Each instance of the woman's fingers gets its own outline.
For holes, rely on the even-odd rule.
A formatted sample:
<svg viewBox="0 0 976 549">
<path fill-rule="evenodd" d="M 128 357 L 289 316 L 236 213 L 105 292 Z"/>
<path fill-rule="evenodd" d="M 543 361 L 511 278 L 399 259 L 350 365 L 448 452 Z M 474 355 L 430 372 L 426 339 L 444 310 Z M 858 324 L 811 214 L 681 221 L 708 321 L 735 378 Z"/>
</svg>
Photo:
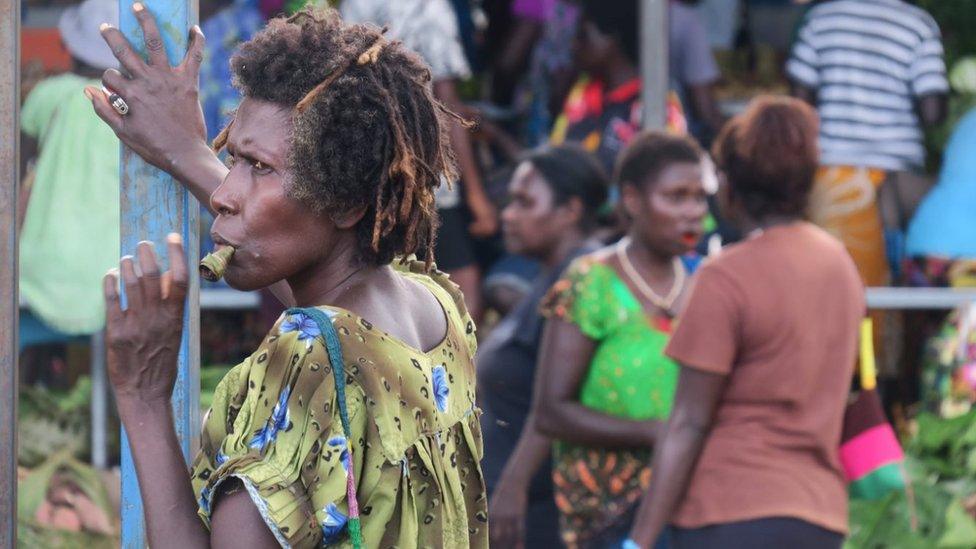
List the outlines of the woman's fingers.
<svg viewBox="0 0 976 549">
<path fill-rule="evenodd" d="M 123 123 L 122 116 L 112 108 L 102 90 L 90 86 L 85 88 L 85 94 L 92 103 L 94 109 L 97 115 L 118 135 L 123 129 Z"/>
<path fill-rule="evenodd" d="M 120 268 L 127 304 L 126 310 L 130 312 L 134 310 L 138 311 L 142 309 L 143 301 L 142 293 L 138 277 L 136 273 L 132 256 L 123 256 L 120 262 Z"/>
<path fill-rule="evenodd" d="M 137 256 L 141 273 L 139 280 L 143 298 L 147 304 L 154 304 L 159 303 L 161 296 L 160 272 L 152 242 L 141 241 L 137 248 Z"/>
<path fill-rule="evenodd" d="M 188 270 L 186 257 L 182 242 L 181 236 L 177 233 L 170 233 L 167 237 L 167 244 L 169 263 L 170 267 L 168 272 L 169 286 L 166 299 L 169 302 L 181 307 L 187 294 L 188 282 Z"/>
<path fill-rule="evenodd" d="M 103 38 L 110 47 L 115 57 L 126 70 L 132 75 L 141 75 L 145 73 L 146 65 L 142 59 L 132 48 L 128 41 L 120 30 L 107 23 L 103 23 L 100 28 L 101 33 Z"/>
<path fill-rule="evenodd" d="M 117 69 L 107 69 L 102 76 L 102 82 L 104 86 L 118 94 L 124 99 L 130 95 L 130 80 L 123 75 Z"/>
<path fill-rule="evenodd" d="M 119 325 L 123 320 L 124 315 L 121 308 L 119 292 L 119 273 L 118 269 L 112 269 L 103 277 L 103 288 L 106 305 L 106 318 L 107 326 L 111 327 Z"/>
<path fill-rule="evenodd" d="M 164 44 L 159 31 L 154 17 L 142 3 L 137 2 L 132 5 L 133 11 L 139 24 L 143 31 L 144 39 L 148 54 L 149 64 L 154 66 L 163 67 L 168 66 L 168 61 L 165 50 Z"/>
<path fill-rule="evenodd" d="M 189 30 L 189 43 L 186 55 L 181 63 L 181 67 L 191 71 L 191 75 L 195 77 L 198 75 L 204 56 L 204 49 L 206 41 L 205 37 L 199 26 L 195 25 Z"/>
</svg>

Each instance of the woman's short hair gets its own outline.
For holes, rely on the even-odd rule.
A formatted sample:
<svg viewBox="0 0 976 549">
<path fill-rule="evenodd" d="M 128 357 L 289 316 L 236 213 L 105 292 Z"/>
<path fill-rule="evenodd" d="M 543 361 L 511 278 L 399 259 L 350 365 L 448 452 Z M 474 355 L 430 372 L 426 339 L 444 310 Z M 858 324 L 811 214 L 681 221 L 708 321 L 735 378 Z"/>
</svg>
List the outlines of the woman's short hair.
<svg viewBox="0 0 976 549">
<path fill-rule="evenodd" d="M 713 147 L 713 154 L 718 168 L 725 173 L 734 196 L 740 199 L 747 212 L 755 218 L 774 215 L 802 216 L 806 209 L 819 159 L 818 146 L 818 116 L 809 105 L 797 99 L 786 97 L 762 96 L 752 101 L 747 110 L 730 121 L 721 132 Z"/>
<path fill-rule="evenodd" d="M 441 182 L 455 179 L 454 159 L 447 138 L 450 113 L 432 96 L 430 68 L 414 53 L 394 41 L 386 41 L 382 30 L 372 25 L 345 24 L 334 10 L 305 9 L 288 18 L 271 19 L 266 28 L 242 45 L 231 61 L 235 85 L 244 96 L 295 108 L 289 160 L 292 177 L 285 185 L 289 196 L 304 202 L 317 213 L 348 212 L 365 208 L 365 215 L 356 227 L 359 259 L 368 264 L 388 264 L 393 258 L 425 251 L 430 261 L 438 222 L 433 193 Z M 217 149 L 226 141 L 226 130 L 214 143 Z"/>
<path fill-rule="evenodd" d="M 635 66 L 640 60 L 639 4 L 639 0 L 581 0 L 580 4 L 582 15 L 585 20 L 594 24 L 601 33 L 608 35 L 617 40 L 622 52 Z"/>
<path fill-rule="evenodd" d="M 523 159 L 539 172 L 553 192 L 554 204 L 560 205 L 575 197 L 579 199 L 583 207 L 581 225 L 585 230 L 595 226 L 599 210 L 605 205 L 608 192 L 609 181 L 599 161 L 590 153 L 577 144 L 566 144 L 556 146 L 545 146 L 526 155 Z"/>
<path fill-rule="evenodd" d="M 700 163 L 705 153 L 692 137 L 657 131 L 646 131 L 637 135 L 628 145 L 617 159 L 614 180 L 618 185 L 633 185 L 642 188 L 646 185 L 655 181 L 668 166 L 678 163 Z"/>
</svg>

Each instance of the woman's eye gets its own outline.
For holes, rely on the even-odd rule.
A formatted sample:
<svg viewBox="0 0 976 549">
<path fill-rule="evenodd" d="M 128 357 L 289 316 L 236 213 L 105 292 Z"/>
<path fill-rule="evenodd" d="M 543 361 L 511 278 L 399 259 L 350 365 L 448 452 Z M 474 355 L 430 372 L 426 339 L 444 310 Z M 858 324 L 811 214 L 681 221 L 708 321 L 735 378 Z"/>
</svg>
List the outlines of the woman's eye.
<svg viewBox="0 0 976 549">
<path fill-rule="evenodd" d="M 258 161 L 252 161 L 252 167 L 254 171 L 267 173 L 271 170 L 267 165 L 262 162 Z"/>
</svg>

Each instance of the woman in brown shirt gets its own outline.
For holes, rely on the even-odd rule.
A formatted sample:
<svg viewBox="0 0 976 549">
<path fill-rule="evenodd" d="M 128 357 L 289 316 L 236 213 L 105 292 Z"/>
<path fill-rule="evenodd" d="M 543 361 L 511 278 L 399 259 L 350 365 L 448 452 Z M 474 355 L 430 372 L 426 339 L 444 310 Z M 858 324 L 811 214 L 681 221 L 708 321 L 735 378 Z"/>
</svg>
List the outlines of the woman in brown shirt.
<svg viewBox="0 0 976 549">
<path fill-rule="evenodd" d="M 670 521 L 672 547 L 773 548 L 840 548 L 847 529 L 847 493 L 838 457 L 843 413 L 855 358 L 858 323 L 865 309 L 864 291 L 853 263 L 840 243 L 802 219 L 817 163 L 817 120 L 810 107 L 788 98 L 760 98 L 724 129 L 715 146 L 715 158 L 726 179 L 725 211 L 750 237 L 702 266 L 666 353 L 682 365 L 673 409 L 664 438 L 655 451 L 654 478 L 626 547 L 649 547 Z"/>
</svg>

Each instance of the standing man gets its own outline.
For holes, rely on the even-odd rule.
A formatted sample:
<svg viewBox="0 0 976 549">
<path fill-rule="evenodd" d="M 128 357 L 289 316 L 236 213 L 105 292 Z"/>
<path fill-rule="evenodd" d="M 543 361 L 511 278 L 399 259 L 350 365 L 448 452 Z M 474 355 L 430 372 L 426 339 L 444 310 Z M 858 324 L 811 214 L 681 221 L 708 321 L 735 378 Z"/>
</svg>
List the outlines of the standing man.
<svg viewBox="0 0 976 549">
<path fill-rule="evenodd" d="M 817 107 L 821 121 L 819 140 L 821 155 L 810 212 L 811 219 L 842 240 L 851 254 L 865 283 L 871 287 L 890 283 L 889 267 L 885 253 L 884 234 L 876 198 L 878 189 L 889 175 L 920 170 L 924 165 L 923 129 L 940 123 L 945 118 L 948 87 L 939 26 L 927 12 L 902 0 L 834 0 L 811 8 L 801 25 L 786 68 L 796 95 Z"/>
</svg>

